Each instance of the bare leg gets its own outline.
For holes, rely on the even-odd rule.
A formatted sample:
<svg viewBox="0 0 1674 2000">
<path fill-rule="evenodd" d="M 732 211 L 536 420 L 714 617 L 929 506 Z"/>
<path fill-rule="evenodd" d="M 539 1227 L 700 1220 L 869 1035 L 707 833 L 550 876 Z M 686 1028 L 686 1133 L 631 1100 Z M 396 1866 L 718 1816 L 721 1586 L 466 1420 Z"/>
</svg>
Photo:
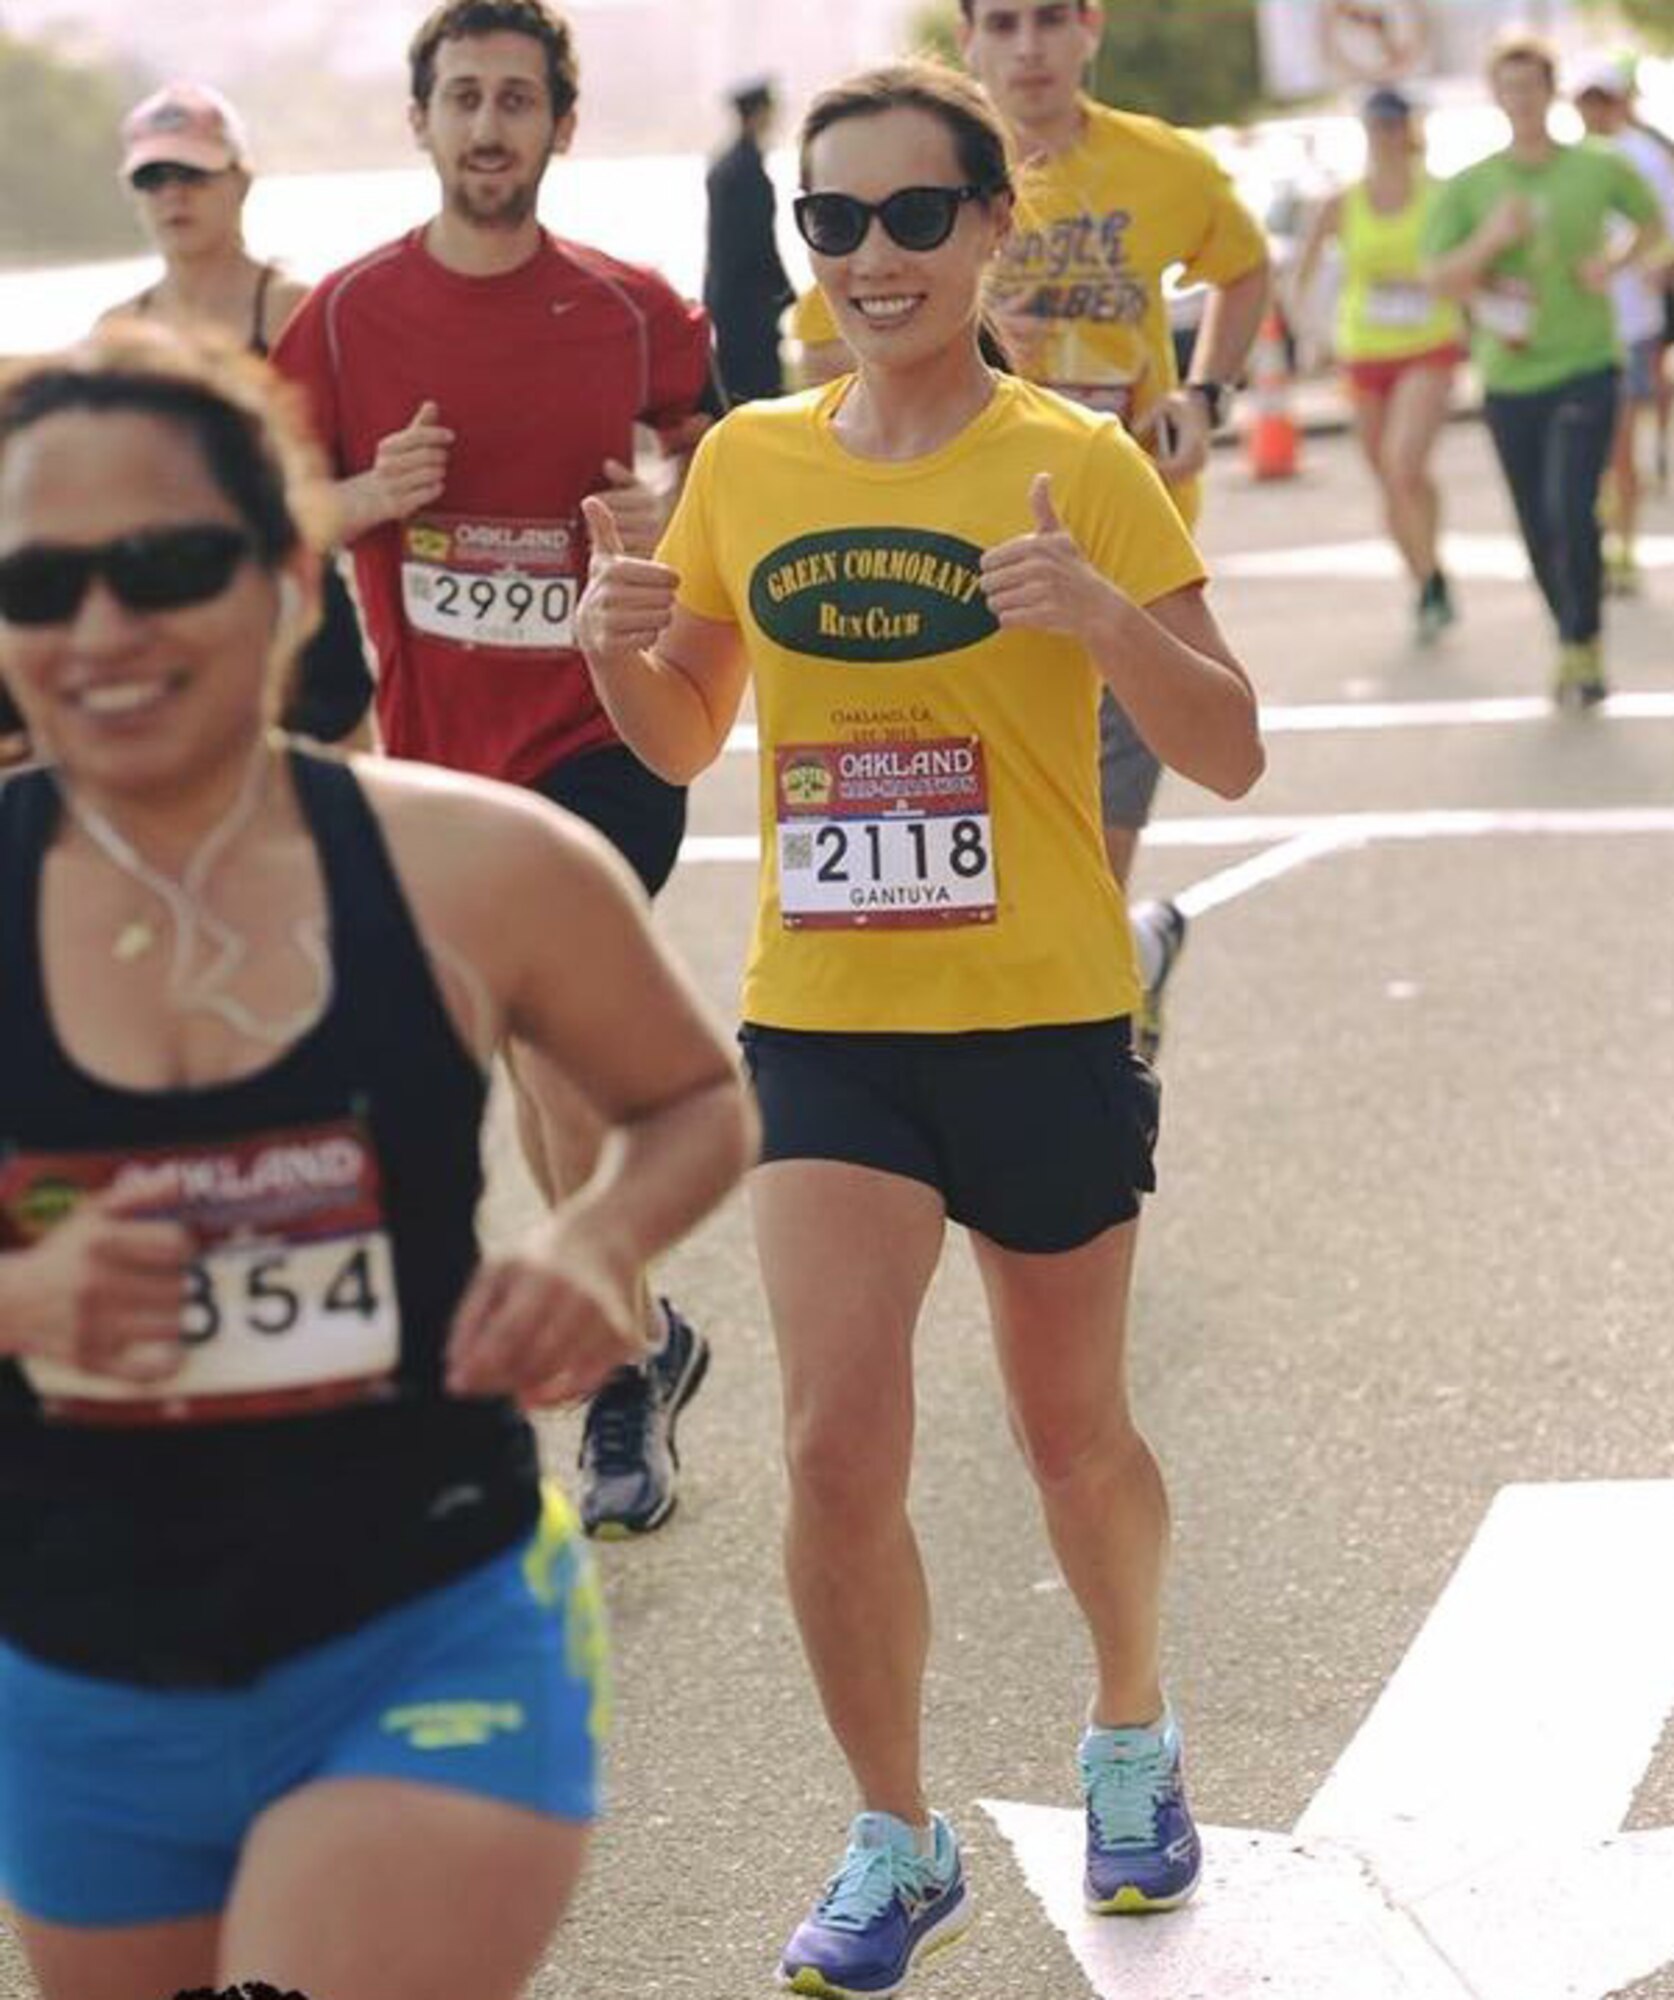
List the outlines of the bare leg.
<svg viewBox="0 0 1674 2000">
<path fill-rule="evenodd" d="M 1429 464 L 1447 416 L 1451 390 L 1450 372 L 1440 368 L 1416 368 L 1401 376 L 1389 398 L 1380 464 L 1391 530 L 1415 580 L 1421 584 L 1438 570 L 1440 495 Z"/>
<path fill-rule="evenodd" d="M 43 2000 L 165 2000 L 179 1992 L 215 1986 L 221 1919 L 216 1914 L 168 1922 L 106 1929 L 89 1929 L 41 1922 L 18 1915 L 15 1920 Z"/>
<path fill-rule="evenodd" d="M 334 1780 L 308 1786 L 274 1805 L 252 1828 L 224 1923 L 221 1983 L 258 1982 L 336 2000 L 519 2000 L 569 1902 L 587 1850 L 588 1828 L 462 1792 L 381 1780 Z M 165 1988 L 143 2000 L 167 2000 Z"/>
<path fill-rule="evenodd" d="M 906 1509 L 914 1426 L 912 1341 L 922 1301 L 939 1256 L 945 1225 L 940 1195 L 918 1182 L 843 1163 L 795 1160 L 759 1168 L 750 1181 L 756 1233 L 781 1364 L 790 1503 L 784 1552 L 791 1602 L 830 1726 L 849 1763 L 863 1805 L 919 1825 L 926 1817 L 920 1758 L 922 1687 L 930 1633 L 929 1601 L 920 1555 Z"/>
<path fill-rule="evenodd" d="M 1126 1374 L 1127 1309 L 1138 1221 L 1113 1227 L 1071 1253 L 1035 1255 L 1006 1250 L 973 1233 L 972 1241 L 990 1305 L 1013 1429 L 1036 1483 L 1053 1550 L 1090 1630 L 1098 1672 L 1093 1718 L 1103 1726 L 1143 1726 L 1155 1721 L 1163 1707 L 1159 1660 L 1160 1600 L 1169 1536 L 1168 1505 L 1160 1469 L 1129 1411 Z"/>
<path fill-rule="evenodd" d="M 1404 561 L 1412 566 L 1399 537 L 1383 466 L 1384 451 L 1388 425 L 1389 398 L 1360 391 L 1350 391 L 1350 404 L 1356 439 L 1377 485 L 1386 527 Z"/>
<path fill-rule="evenodd" d="M 518 1135 L 527 1167 L 548 1207 L 586 1182 L 596 1164 L 606 1128 L 591 1104 L 555 1065 L 521 1044 L 512 1044 L 506 1051 L 507 1067 L 513 1087 Z M 666 1329 L 646 1282 L 641 1282 L 641 1307 L 647 1342 L 653 1350 L 662 1347 Z"/>
</svg>

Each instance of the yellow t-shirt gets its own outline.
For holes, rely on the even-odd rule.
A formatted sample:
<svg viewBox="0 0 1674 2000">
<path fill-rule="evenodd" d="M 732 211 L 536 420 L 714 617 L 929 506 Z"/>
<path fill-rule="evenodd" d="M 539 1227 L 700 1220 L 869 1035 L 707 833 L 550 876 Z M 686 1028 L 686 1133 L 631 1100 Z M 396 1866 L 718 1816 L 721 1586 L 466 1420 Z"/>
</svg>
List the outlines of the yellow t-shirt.
<svg viewBox="0 0 1674 2000">
<path fill-rule="evenodd" d="M 1041 320 L 1046 337 L 1044 354 L 1026 372 L 1089 407 L 1116 412 L 1136 428 L 1179 380 L 1161 280 L 1171 267 L 1182 264 L 1187 283 L 1228 284 L 1264 263 L 1268 250 L 1260 226 L 1238 198 L 1230 179 L 1200 140 L 1163 121 L 1083 100 L 1084 131 L 1078 144 L 1063 154 L 1026 163 L 1019 176 L 1016 227 L 999 258 L 990 287 L 997 302 Z M 1195 480 L 1174 489 L 1187 521 L 1195 520 L 1200 488 Z"/>
<path fill-rule="evenodd" d="M 1098 677 L 1083 648 L 1065 637 L 998 627 L 981 592 L 976 568 L 985 550 L 1032 529 L 1029 490 L 1036 473 L 1050 473 L 1058 513 L 1095 566 L 1141 605 L 1203 579 L 1201 560 L 1149 462 L 1116 423 L 1015 378 L 997 378 L 992 400 L 962 433 L 934 454 L 903 463 L 860 459 L 837 442 L 831 419 L 853 384 L 849 377 L 792 398 L 741 406 L 703 438 L 659 556 L 680 572 L 680 603 L 698 616 L 741 626 L 753 670 L 760 741 L 759 809 L 763 852 L 757 920 L 744 984 L 743 1013 L 753 1023 L 804 1030 L 953 1032 L 1108 1019 L 1132 1012 L 1140 994 L 1124 912 L 1102 848 L 1096 775 Z"/>
</svg>

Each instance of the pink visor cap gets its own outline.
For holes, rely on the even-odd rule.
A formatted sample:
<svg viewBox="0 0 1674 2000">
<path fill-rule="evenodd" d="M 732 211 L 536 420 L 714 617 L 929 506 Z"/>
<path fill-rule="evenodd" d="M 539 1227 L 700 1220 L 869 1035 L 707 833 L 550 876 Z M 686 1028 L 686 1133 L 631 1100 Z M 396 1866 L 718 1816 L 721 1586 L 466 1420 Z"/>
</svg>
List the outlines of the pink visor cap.
<svg viewBox="0 0 1674 2000">
<path fill-rule="evenodd" d="M 127 115 L 120 130 L 123 148 L 121 175 L 125 180 L 145 166 L 164 162 L 214 173 L 249 164 L 249 144 L 242 120 L 227 99 L 206 86 L 177 82 L 145 99 Z"/>
</svg>

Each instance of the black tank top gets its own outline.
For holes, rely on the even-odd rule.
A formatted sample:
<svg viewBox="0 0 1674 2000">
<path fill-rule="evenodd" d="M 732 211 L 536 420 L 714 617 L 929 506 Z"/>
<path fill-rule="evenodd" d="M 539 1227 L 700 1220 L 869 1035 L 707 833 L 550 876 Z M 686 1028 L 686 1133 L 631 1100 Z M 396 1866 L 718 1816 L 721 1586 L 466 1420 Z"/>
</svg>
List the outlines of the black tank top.
<svg viewBox="0 0 1674 2000">
<path fill-rule="evenodd" d="M 111 1425 L 54 1418 L 16 1359 L 0 1363 L 0 1636 L 50 1662 L 109 1678 L 156 1685 L 237 1685 L 281 1657 L 329 1638 L 503 1550 L 530 1531 L 538 1512 L 538 1461 L 531 1427 L 508 1401 L 448 1398 L 441 1382 L 450 1315 L 473 1268 L 485 1083 L 446 1012 L 372 812 L 347 766 L 293 752 L 290 764 L 327 884 L 336 991 L 324 1016 L 270 1066 L 244 1079 L 199 1089 L 132 1092 L 91 1079 L 61 1049 L 47 1013 L 39 948 L 39 883 L 61 804 L 50 773 L 25 773 L 0 786 L 0 1171 L 14 1190 L 39 1154 L 157 1158 L 161 1149 L 199 1149 L 204 1160 L 283 1161 L 287 1135 L 325 1130 L 367 1136 L 376 1159 L 399 1318 L 398 1360 L 370 1400 L 228 1420 Z M 342 1280 L 337 1307 L 364 1308 L 365 1271 Z M 283 1322 L 289 1307 L 277 1291 L 262 1302 L 270 1326 Z"/>
</svg>

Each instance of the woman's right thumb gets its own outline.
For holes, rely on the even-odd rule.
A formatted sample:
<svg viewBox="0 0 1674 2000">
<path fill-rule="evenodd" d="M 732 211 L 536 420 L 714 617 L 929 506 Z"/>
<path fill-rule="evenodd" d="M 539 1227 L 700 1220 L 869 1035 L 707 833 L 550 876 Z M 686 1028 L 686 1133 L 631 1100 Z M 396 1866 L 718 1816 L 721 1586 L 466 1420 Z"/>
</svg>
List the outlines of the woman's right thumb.
<svg viewBox="0 0 1674 2000">
<path fill-rule="evenodd" d="M 609 507 L 599 497 L 590 495 L 581 500 L 582 510 L 595 553 L 612 556 L 624 554 L 624 545 L 614 516 Z"/>
</svg>

